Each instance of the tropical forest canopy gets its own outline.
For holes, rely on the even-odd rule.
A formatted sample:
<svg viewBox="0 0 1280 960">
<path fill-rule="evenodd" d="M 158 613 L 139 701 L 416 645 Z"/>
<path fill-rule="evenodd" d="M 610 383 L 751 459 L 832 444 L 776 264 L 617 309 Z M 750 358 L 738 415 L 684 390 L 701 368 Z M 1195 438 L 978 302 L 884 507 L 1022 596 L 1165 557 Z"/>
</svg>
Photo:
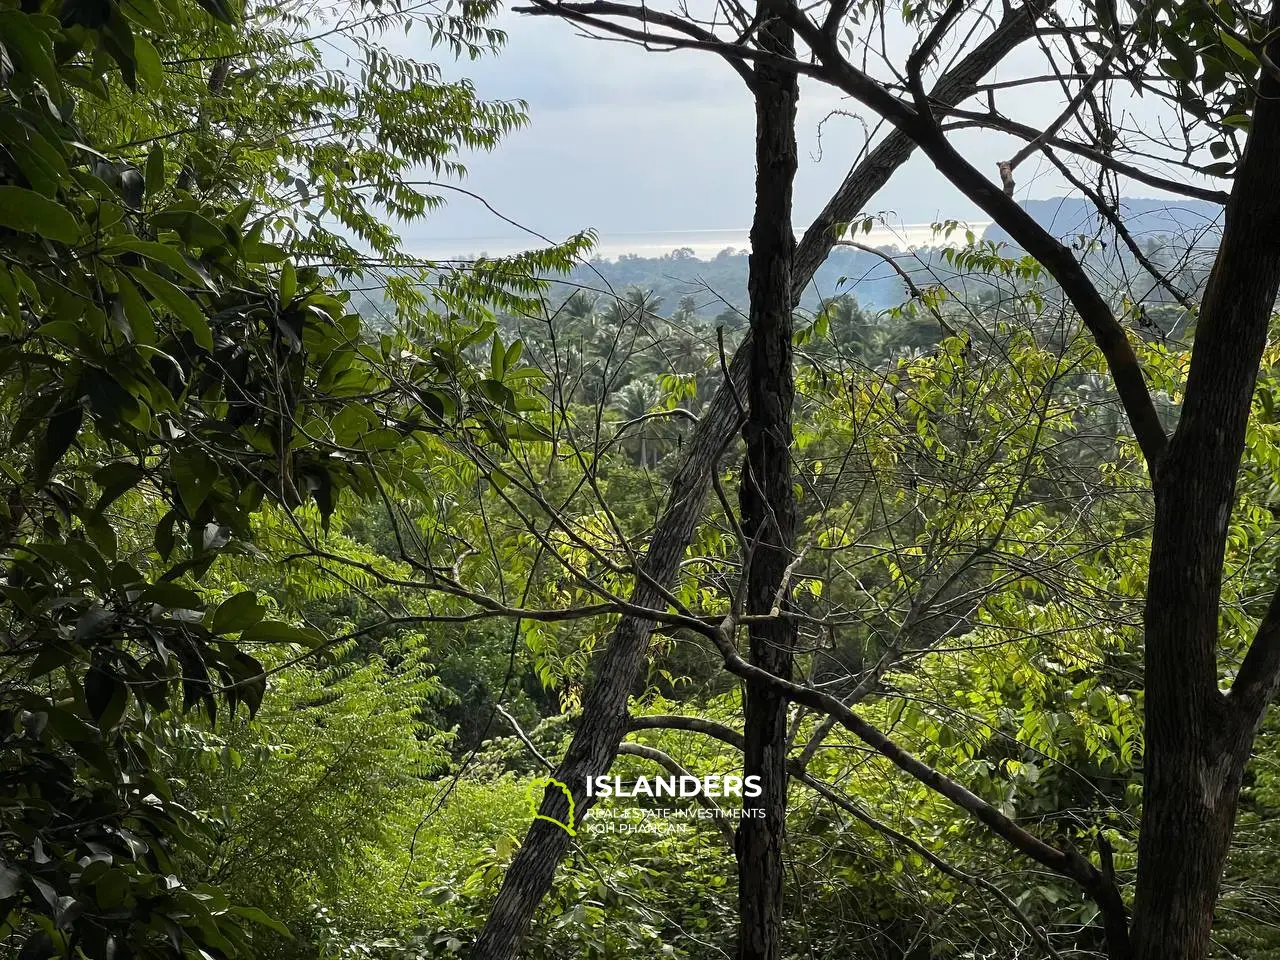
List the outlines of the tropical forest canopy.
<svg viewBox="0 0 1280 960">
<path fill-rule="evenodd" d="M 260 3 L 237 0 L 0 0 L 0 954 L 21 960 L 567 958 L 1262 960 L 1280 957 L 1280 718 L 1268 708 L 1280 680 L 1277 511 L 1280 500 L 1280 343 L 1270 333 L 1280 275 L 1280 14 L 1268 4 L 1194 0 L 875 3 L 722 0 L 705 8 L 539 0 L 517 10 L 601 37 L 720 60 L 755 107 L 757 176 L 749 251 L 602 260 L 590 229 L 514 256 L 430 263 L 405 244 L 465 177 L 465 161 L 529 122 L 524 103 L 485 100 L 456 67 L 503 50 L 492 1 Z M 842 94 L 879 125 L 816 222 L 792 227 L 799 76 Z M 994 223 L 982 235 L 943 220 L 935 243 L 912 250 L 869 246 L 879 188 L 917 150 Z M 1031 157 L 1059 172 L 1070 196 L 1024 204 L 1017 182 Z M 1012 145 L 998 169 L 977 169 L 951 141 L 959 129 Z M 1125 111 L 1133 97 L 1154 101 L 1170 123 L 1134 125 Z M 1042 89 L 1040 114 L 1002 108 L 1006 90 Z M 422 39 L 420 59 L 389 42 L 405 32 Z"/>
</svg>

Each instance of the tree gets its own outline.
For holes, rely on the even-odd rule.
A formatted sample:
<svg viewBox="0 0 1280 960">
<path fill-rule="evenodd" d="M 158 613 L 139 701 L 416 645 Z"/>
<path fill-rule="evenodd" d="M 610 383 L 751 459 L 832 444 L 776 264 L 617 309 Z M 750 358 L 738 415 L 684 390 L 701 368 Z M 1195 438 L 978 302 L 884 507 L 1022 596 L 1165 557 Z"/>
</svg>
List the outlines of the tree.
<svg viewBox="0 0 1280 960">
<path fill-rule="evenodd" d="M 721 456 L 739 426 L 739 399 L 749 379 L 749 350 L 744 343 L 728 368 L 730 383 L 721 383 L 688 443 L 665 510 L 653 532 L 630 601 L 641 610 L 663 602 L 666 587 L 675 580 L 686 544 L 692 539 Z M 624 613 L 609 639 L 583 703 L 582 722 L 555 775 L 573 786 L 609 770 L 625 732 L 628 694 L 639 673 L 656 620 L 635 611 Z M 513 957 L 568 845 L 566 833 L 535 819 L 511 867 L 473 951 L 477 960 Z M 792 280 L 792 300 L 797 303 L 812 275 L 835 244 L 839 225 L 852 219 L 913 152 L 913 141 L 905 132 L 893 132 L 856 163 L 800 241 L 795 255 Z M 954 105 L 972 94 L 976 85 L 996 63 L 1032 35 L 1039 5 L 1029 4 L 1011 10 L 992 33 L 939 80 L 932 92 L 938 103 Z M 561 818 L 568 810 L 559 791 L 548 792 L 539 811 L 543 816 Z M 591 804 L 584 791 L 574 786 L 577 810 L 587 810 Z M 729 61 L 744 80 L 749 80 L 748 69 L 734 57 Z"/>
<path fill-rule="evenodd" d="M 646 418 L 656 407 L 659 397 L 656 385 L 644 379 L 636 379 L 626 384 L 614 397 L 614 407 L 627 424 L 633 424 L 631 430 L 638 441 L 637 454 L 639 466 L 643 468 L 650 466 L 649 445 L 652 439 Z M 658 452 L 654 450 L 654 463 Z"/>
<path fill-rule="evenodd" d="M 747 616 L 750 663 L 771 675 L 790 680 L 798 634 L 791 617 L 791 567 L 795 552 L 796 502 L 791 466 L 794 384 L 792 352 L 793 270 L 796 243 L 792 231 L 792 187 L 797 167 L 796 106 L 799 94 L 797 74 L 787 67 L 764 62 L 755 65 L 753 82 L 756 110 L 756 179 L 749 276 L 750 375 L 743 432 L 746 448 L 739 486 L 743 580 L 732 606 Z M 737 830 L 735 849 L 738 864 L 740 925 L 738 944 L 739 960 L 778 960 L 781 956 L 781 922 L 784 866 L 783 851 L 788 789 L 787 750 L 788 702 L 772 685 L 748 681 L 744 694 L 744 776 L 760 777 L 761 795 L 744 801 L 744 817 Z M 794 36 L 781 11 L 790 0 L 781 0 L 779 5 L 760 8 L 767 21 L 761 46 L 786 60 L 794 55 Z"/>
<path fill-rule="evenodd" d="M 1036 6 L 1021 9 L 1054 40 L 1079 78 L 1060 116 L 1040 129 L 1009 121 L 997 111 L 951 110 L 961 123 L 1011 133 L 1027 142 L 990 180 L 959 153 L 941 116 L 954 101 L 937 102 L 924 83 L 946 40 L 961 35 L 975 10 L 956 0 L 939 10 L 907 14 L 918 34 L 902 78 L 878 79 L 850 53 L 852 37 L 840 31 L 860 24 L 863 10 L 838 3 L 811 10 L 767 8 L 758 16 L 734 6 L 744 25 L 779 20 L 796 35 L 799 56 L 780 55 L 749 29 L 729 37 L 685 16 L 622 3 L 547 2 L 525 9 L 647 45 L 715 51 L 743 71 L 748 63 L 785 67 L 829 84 L 876 113 L 925 153 L 939 171 L 1048 272 L 1098 345 L 1152 479 L 1155 520 L 1146 590 L 1144 808 L 1131 924 L 1104 845 L 1097 864 L 1075 850 L 1055 847 L 1008 819 L 953 779 L 941 775 L 833 698 L 742 659 L 733 642 L 740 620 L 731 616 L 715 638 L 731 671 L 752 683 L 771 685 L 798 704 L 829 715 L 906 773 L 933 787 L 1027 857 L 1076 881 L 1100 908 L 1112 958 L 1192 960 L 1207 955 L 1213 911 L 1252 740 L 1280 676 L 1280 599 L 1263 617 L 1234 678 L 1219 664 L 1219 618 L 1224 548 L 1254 386 L 1280 278 L 1280 251 L 1265 239 L 1275 197 L 1266 189 L 1280 127 L 1271 93 L 1277 81 L 1258 65 L 1273 60 L 1275 11 L 1240 7 L 1221 23 L 1198 6 L 1150 5 L 1123 22 L 1113 6 L 1099 5 L 1079 27 L 1059 26 L 1064 12 Z M 1103 178 L 1123 176 L 1186 195 L 1227 202 L 1225 225 L 1213 272 L 1203 294 L 1191 363 L 1177 424 L 1170 436 L 1121 320 L 1072 251 L 1036 223 L 1013 199 L 1015 169 L 1037 151 L 1071 178 L 1064 156 L 1091 165 Z M 1230 195 L 1143 171 L 1124 158 L 1154 152 L 1161 144 L 1124 144 L 1100 105 L 1116 77 L 1172 97 L 1188 140 L 1211 135 L 1219 162 L 1204 169 L 1231 180 Z M 511 926 L 513 901 L 537 894 L 539 882 L 500 898 L 490 923 Z M 672 546 L 664 532 L 650 546 L 650 557 L 669 556 Z M 479 956 L 501 956 L 487 935 L 480 940 Z M 548 854 L 535 830 L 528 840 L 543 857 Z M 572 748 L 562 769 L 573 770 L 580 754 Z M 1172 165 L 1183 144 L 1163 145 Z M 607 738 L 596 734 L 596 757 L 607 752 Z M 1116 213 L 1095 193 L 1103 216 Z M 601 683 L 618 683 L 618 674 L 601 673 Z M 894 52 L 881 50 L 881 62 L 892 64 Z M 617 711 L 617 693 L 601 701 Z M 1249 129 L 1242 149 L 1236 130 Z"/>
<path fill-rule="evenodd" d="M 388 206 L 409 217 L 431 206 L 404 179 L 419 161 L 450 169 L 461 145 L 480 145 L 519 118 L 511 107 L 484 108 L 465 84 L 435 85 L 433 72 L 383 60 L 365 32 L 369 87 L 396 102 L 395 116 L 362 112 L 367 90 L 325 72 L 312 38 L 296 36 L 297 16 L 273 6 L 247 24 L 237 4 L 160 2 L 0 4 L 0 342 L 4 449 L 0 538 L 5 567 L 0 707 L 5 803 L 0 829 L 0 915 L 5 943 L 23 956 L 234 955 L 250 951 L 255 928 L 275 921 L 227 897 L 190 867 L 214 847 L 213 822 L 185 808 L 158 760 L 169 727 L 258 710 L 267 691 L 270 654 L 284 661 L 339 639 L 273 616 L 257 591 L 221 592 L 205 575 L 226 557 L 258 556 L 263 515 L 287 515 L 305 550 L 315 551 L 343 495 L 375 500 L 382 481 L 423 470 L 416 444 L 463 420 L 505 440 L 506 419 L 485 395 L 465 353 L 472 328 L 441 334 L 428 361 L 404 335 L 369 338 L 329 273 L 333 261 L 350 271 L 374 266 L 331 230 L 334 217 L 391 260 L 395 239 L 375 211 Z M 322 184 L 311 210 L 296 221 L 277 210 L 303 185 L 273 176 L 293 163 L 308 164 Z M 505 289 L 480 267 L 479 276 L 442 278 L 440 295 L 473 308 Z M 440 36 L 494 38 L 468 16 L 434 18 Z M 318 172 L 337 149 L 362 165 Z M 439 127 L 432 132 L 395 126 L 405 119 Z M 359 15 L 334 29 L 371 29 Z M 400 25 L 405 19 L 389 10 L 375 19 Z"/>
</svg>

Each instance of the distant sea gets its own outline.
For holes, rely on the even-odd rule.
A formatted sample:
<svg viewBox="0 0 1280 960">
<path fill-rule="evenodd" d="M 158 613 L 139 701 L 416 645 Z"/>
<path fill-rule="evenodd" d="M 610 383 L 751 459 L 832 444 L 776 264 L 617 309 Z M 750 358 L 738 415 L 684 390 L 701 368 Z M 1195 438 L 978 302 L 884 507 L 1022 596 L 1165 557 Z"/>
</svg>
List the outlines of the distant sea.
<svg viewBox="0 0 1280 960">
<path fill-rule="evenodd" d="M 694 257 L 708 261 L 724 250 L 745 251 L 749 246 L 748 229 L 707 229 L 630 233 L 601 233 L 594 256 L 614 260 L 623 255 L 634 255 L 647 258 L 661 257 L 682 249 L 691 250 Z M 500 256 L 544 246 L 543 242 L 534 237 L 513 235 L 440 238 L 422 237 L 413 253 L 428 259 L 469 259 L 481 255 Z M 895 246 L 903 250 L 914 247 L 942 246 L 964 242 L 964 226 L 980 237 L 990 221 L 968 221 L 948 240 L 929 223 L 919 224 L 876 225 L 869 234 L 859 233 L 854 240 L 875 247 Z"/>
</svg>

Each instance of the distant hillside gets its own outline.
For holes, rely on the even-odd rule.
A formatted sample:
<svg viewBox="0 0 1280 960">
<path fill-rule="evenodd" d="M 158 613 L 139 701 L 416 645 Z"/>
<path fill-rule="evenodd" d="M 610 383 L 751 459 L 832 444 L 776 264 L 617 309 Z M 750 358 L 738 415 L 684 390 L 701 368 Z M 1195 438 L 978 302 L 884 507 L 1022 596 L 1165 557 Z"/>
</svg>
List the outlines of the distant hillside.
<svg viewBox="0 0 1280 960">
<path fill-rule="evenodd" d="M 699 259 L 689 250 L 678 250 L 661 257 L 622 256 L 615 260 L 599 259 L 574 271 L 569 280 L 573 288 L 622 291 L 634 287 L 650 291 L 670 310 L 686 295 L 696 299 L 700 316 L 717 316 L 745 310 L 748 266 L 746 251 L 729 248 L 711 259 Z M 1214 246 L 1220 225 L 1221 207 L 1204 201 L 1148 198 L 1122 198 L 1122 218 L 1134 238 L 1145 244 L 1159 237 L 1169 238 L 1173 248 Z M 878 256 L 862 251 L 844 248 L 835 250 L 817 274 L 801 306 L 812 310 L 821 299 L 851 292 L 864 307 L 878 310 L 900 303 L 904 297 L 903 282 Z M 1091 269 L 1106 270 L 1106 262 L 1121 254 L 1110 229 L 1087 199 L 1069 197 L 1024 202 L 1023 206 L 1034 219 L 1066 243 L 1081 235 L 1102 237 L 1107 251 L 1089 258 Z M 936 250 L 924 249 L 901 261 L 904 268 L 923 277 L 950 273 L 942 266 Z M 1004 230 L 993 225 L 984 231 L 984 239 L 1013 244 Z M 894 247 L 884 247 L 885 252 L 903 252 Z"/>
<path fill-rule="evenodd" d="M 1158 236 L 1172 237 L 1178 246 L 1214 245 L 1220 225 L 1222 207 L 1202 200 L 1175 200 L 1152 198 L 1121 198 L 1120 205 L 1122 223 L 1135 238 L 1147 239 Z M 1061 197 L 1051 199 L 1026 201 L 1021 206 L 1039 223 L 1060 239 L 1068 240 L 1080 235 L 1110 234 L 1111 230 L 1087 198 Z M 994 241 L 1012 243 L 1011 239 L 1003 229 L 993 224 L 984 233 L 984 238 Z"/>
<path fill-rule="evenodd" d="M 746 250 L 729 246 L 712 257 L 700 258 L 687 246 L 659 256 L 622 255 L 614 259 L 600 258 L 579 266 L 566 278 L 557 280 L 559 301 L 579 290 L 602 297 L 637 289 L 653 294 L 663 315 L 676 309 L 685 298 L 692 298 L 692 314 L 733 328 L 746 321 L 748 258 Z M 1153 260 L 1172 270 L 1183 269 L 1179 287 L 1194 292 L 1203 281 L 1220 228 L 1221 208 L 1205 201 L 1146 198 L 1123 198 L 1120 205 L 1125 224 Z M 822 300 L 851 293 L 863 308 L 876 311 L 902 303 L 907 295 L 902 278 L 877 255 L 848 247 L 835 249 L 810 283 L 800 307 L 814 310 Z M 1023 207 L 1035 220 L 1068 244 L 1081 235 L 1101 238 L 1102 246 L 1082 257 L 1088 270 L 1106 287 L 1114 280 L 1119 285 L 1134 275 L 1132 258 L 1086 199 L 1064 197 L 1024 202 Z M 909 252 L 889 245 L 879 249 L 898 255 L 898 263 L 922 285 L 956 278 L 937 248 L 916 248 Z M 359 308 L 372 318 L 387 311 L 377 294 L 365 294 Z M 1006 233 L 994 224 L 983 232 L 983 239 L 1014 245 Z M 1189 248 L 1199 248 L 1192 257 L 1185 256 Z M 1150 286 L 1146 298 L 1160 293 Z M 1155 254 L 1149 247 L 1164 247 Z"/>
<path fill-rule="evenodd" d="M 678 250 L 661 257 L 622 256 L 615 260 L 600 259 L 576 268 L 569 278 L 568 288 L 602 292 L 612 291 L 620 293 L 633 286 L 650 291 L 668 308 L 674 308 L 683 297 L 690 296 L 697 302 L 699 315 L 710 316 L 747 310 L 748 255 L 746 251 L 729 248 L 711 259 L 699 259 L 687 251 Z M 844 248 L 835 250 L 816 275 L 801 303 L 804 308 L 815 308 L 821 300 L 853 291 L 861 304 L 879 309 L 902 301 L 903 284 L 894 271 L 878 257 L 861 251 Z"/>
</svg>

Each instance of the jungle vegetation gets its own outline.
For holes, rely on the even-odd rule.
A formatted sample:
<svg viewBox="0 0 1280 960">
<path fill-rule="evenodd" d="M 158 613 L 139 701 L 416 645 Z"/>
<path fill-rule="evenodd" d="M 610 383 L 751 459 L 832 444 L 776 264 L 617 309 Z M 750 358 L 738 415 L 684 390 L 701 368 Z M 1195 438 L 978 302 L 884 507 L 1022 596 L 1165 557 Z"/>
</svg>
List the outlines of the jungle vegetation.
<svg viewBox="0 0 1280 960">
<path fill-rule="evenodd" d="M 440 265 L 409 254 L 402 234 L 448 199 L 469 150 L 492 150 L 527 120 L 523 103 L 490 102 L 431 62 L 395 53 L 387 37 L 417 30 L 440 58 L 500 56 L 493 0 L 319 4 L 230 0 L 0 0 L 0 953 L 24 960 L 656 957 L 1189 960 L 1280 957 L 1280 721 L 1268 709 L 1280 680 L 1276 513 L 1280 500 L 1280 348 L 1271 327 L 1280 275 L 1280 15 L 1268 4 L 1187 0 L 913 4 L 719 0 L 714 14 L 601 0 L 534 0 L 521 11 L 631 42 L 721 58 L 757 110 L 756 191 L 745 286 L 668 288 L 592 264 L 590 230 L 517 256 Z M 836 88 L 884 123 L 814 223 L 792 233 L 798 77 Z M 986 237 L 941 222 L 937 247 L 907 253 L 866 247 L 879 188 L 917 150 L 997 225 Z M 759 795 L 694 801 L 589 797 L 585 784 L 603 776 L 758 776 Z M 1134 237 L 1119 198 L 1130 182 L 1222 213 L 1209 238 Z M 1032 155 L 1055 166 L 1095 216 L 1067 238 L 1015 200 L 1017 170 Z M 956 129 L 1010 137 L 1021 146 L 995 170 L 977 170 L 950 140 Z M 862 298 L 849 277 L 811 287 L 832 254 L 878 264 L 890 285 Z M 1035 83 L 1055 91 L 1061 111 L 1032 123 L 1001 111 L 1002 90 Z M 1118 120 L 1121 89 L 1161 100 L 1177 125 L 1136 131 Z M 1045 72 L 990 79 L 1011 52 L 1035 48 Z"/>
</svg>

